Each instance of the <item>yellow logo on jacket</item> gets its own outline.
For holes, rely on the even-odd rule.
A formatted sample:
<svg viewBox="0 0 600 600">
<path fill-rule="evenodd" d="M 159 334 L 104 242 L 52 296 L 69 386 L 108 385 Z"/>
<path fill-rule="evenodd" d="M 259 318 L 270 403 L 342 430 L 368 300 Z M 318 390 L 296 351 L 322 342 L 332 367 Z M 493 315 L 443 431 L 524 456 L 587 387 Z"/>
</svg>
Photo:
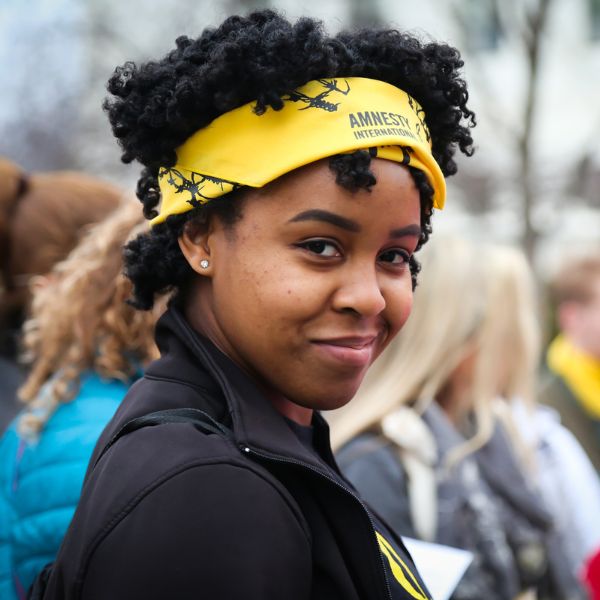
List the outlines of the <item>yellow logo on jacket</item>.
<svg viewBox="0 0 600 600">
<path fill-rule="evenodd" d="M 377 540 L 381 551 L 389 563 L 390 569 L 397 583 L 414 598 L 417 600 L 430 600 L 423 590 L 417 580 L 401 557 L 397 553 L 392 546 L 380 533 L 376 531 Z"/>
</svg>

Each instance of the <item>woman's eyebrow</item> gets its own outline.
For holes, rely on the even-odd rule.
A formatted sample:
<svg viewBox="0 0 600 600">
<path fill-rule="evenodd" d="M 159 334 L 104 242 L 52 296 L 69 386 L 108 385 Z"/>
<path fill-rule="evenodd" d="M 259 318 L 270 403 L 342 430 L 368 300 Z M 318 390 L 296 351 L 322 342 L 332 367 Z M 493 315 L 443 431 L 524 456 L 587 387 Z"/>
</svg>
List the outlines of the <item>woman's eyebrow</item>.
<svg viewBox="0 0 600 600">
<path fill-rule="evenodd" d="M 325 222 L 348 231 L 357 233 L 361 231 L 361 227 L 358 223 L 354 221 L 331 212 L 320 209 L 311 209 L 300 213 L 288 221 L 290 222 L 313 221 L 318 221 Z"/>
<path fill-rule="evenodd" d="M 315 221 L 325 222 L 351 232 L 356 233 L 360 232 L 362 229 L 358 223 L 350 219 L 322 209 L 312 209 L 299 213 L 288 222 Z M 389 236 L 393 238 L 410 237 L 408 236 L 420 237 L 422 233 L 421 227 L 415 223 L 404 227 L 391 230 Z"/>
<path fill-rule="evenodd" d="M 422 230 L 420 226 L 416 224 L 412 224 L 401 228 L 391 230 L 390 235 L 391 238 L 398 238 L 405 237 L 409 236 L 420 237 L 422 233 Z"/>
</svg>

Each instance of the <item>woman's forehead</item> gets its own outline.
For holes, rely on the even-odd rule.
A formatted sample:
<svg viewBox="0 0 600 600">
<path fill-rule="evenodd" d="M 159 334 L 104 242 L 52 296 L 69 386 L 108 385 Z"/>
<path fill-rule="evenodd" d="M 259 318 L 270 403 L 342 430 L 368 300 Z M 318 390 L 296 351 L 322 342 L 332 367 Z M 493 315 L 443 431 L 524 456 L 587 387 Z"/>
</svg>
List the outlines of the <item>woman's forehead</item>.
<svg viewBox="0 0 600 600">
<path fill-rule="evenodd" d="M 256 217 L 263 219 L 268 215 L 281 222 L 289 223 L 322 222 L 352 233 L 359 233 L 366 223 L 398 227 L 413 226 L 411 234 L 420 233 L 420 202 L 419 193 L 408 169 L 390 161 L 374 159 L 370 165 L 377 181 L 370 189 L 348 190 L 336 182 L 336 176 L 329 167 L 327 161 L 319 161 L 290 173 L 262 189 L 250 191 L 244 212 L 256 212 Z"/>
</svg>

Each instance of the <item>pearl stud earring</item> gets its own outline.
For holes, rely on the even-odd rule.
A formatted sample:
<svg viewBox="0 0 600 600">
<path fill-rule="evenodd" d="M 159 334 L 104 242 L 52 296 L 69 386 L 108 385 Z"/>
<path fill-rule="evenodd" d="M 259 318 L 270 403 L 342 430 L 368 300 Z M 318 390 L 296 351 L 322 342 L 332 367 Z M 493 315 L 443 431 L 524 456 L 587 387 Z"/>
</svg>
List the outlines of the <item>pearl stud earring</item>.
<svg viewBox="0 0 600 600">
<path fill-rule="evenodd" d="M 202 269 L 207 269 L 209 266 L 209 261 L 206 259 L 202 259 L 199 264 Z"/>
</svg>

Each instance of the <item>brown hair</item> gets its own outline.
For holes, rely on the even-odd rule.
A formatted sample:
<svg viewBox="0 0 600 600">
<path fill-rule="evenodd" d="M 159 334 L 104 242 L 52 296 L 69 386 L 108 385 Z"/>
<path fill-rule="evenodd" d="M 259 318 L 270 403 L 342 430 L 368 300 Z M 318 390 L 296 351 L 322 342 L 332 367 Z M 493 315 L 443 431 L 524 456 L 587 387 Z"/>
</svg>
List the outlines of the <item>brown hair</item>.
<svg viewBox="0 0 600 600">
<path fill-rule="evenodd" d="M 69 400 L 77 393 L 80 374 L 89 368 L 103 377 L 128 381 L 136 371 L 158 355 L 152 333 L 157 316 L 164 304 L 160 302 L 154 311 L 138 311 L 125 302 L 132 292 L 131 282 L 122 274 L 122 246 L 132 237 L 146 230 L 148 226 L 134 201 L 127 201 L 104 221 L 89 229 L 80 243 L 66 259 L 55 266 L 48 283 L 34 294 L 30 318 L 25 324 L 25 347 L 33 363 L 28 378 L 19 393 L 21 399 L 40 410 L 25 415 L 20 424 L 30 430 L 39 430 L 58 404 Z M 45 382 L 49 382 L 47 391 L 39 393 Z"/>
<path fill-rule="evenodd" d="M 54 264 L 63 259 L 76 245 L 83 226 L 100 221 L 117 207 L 122 195 L 121 191 L 113 185 L 85 174 L 68 171 L 28 174 L 12 162 L 0 158 L 0 289 L 0 323 L 20 311 L 28 304 L 30 297 L 28 284 L 31 276 L 48 273 Z"/>
<path fill-rule="evenodd" d="M 600 252 L 595 254 L 591 254 L 572 259 L 566 262 L 553 278 L 550 283 L 550 291 L 554 301 L 558 305 L 567 302 L 572 302 L 580 304 L 586 304 L 593 298 L 596 281 L 600 278 Z"/>
</svg>

